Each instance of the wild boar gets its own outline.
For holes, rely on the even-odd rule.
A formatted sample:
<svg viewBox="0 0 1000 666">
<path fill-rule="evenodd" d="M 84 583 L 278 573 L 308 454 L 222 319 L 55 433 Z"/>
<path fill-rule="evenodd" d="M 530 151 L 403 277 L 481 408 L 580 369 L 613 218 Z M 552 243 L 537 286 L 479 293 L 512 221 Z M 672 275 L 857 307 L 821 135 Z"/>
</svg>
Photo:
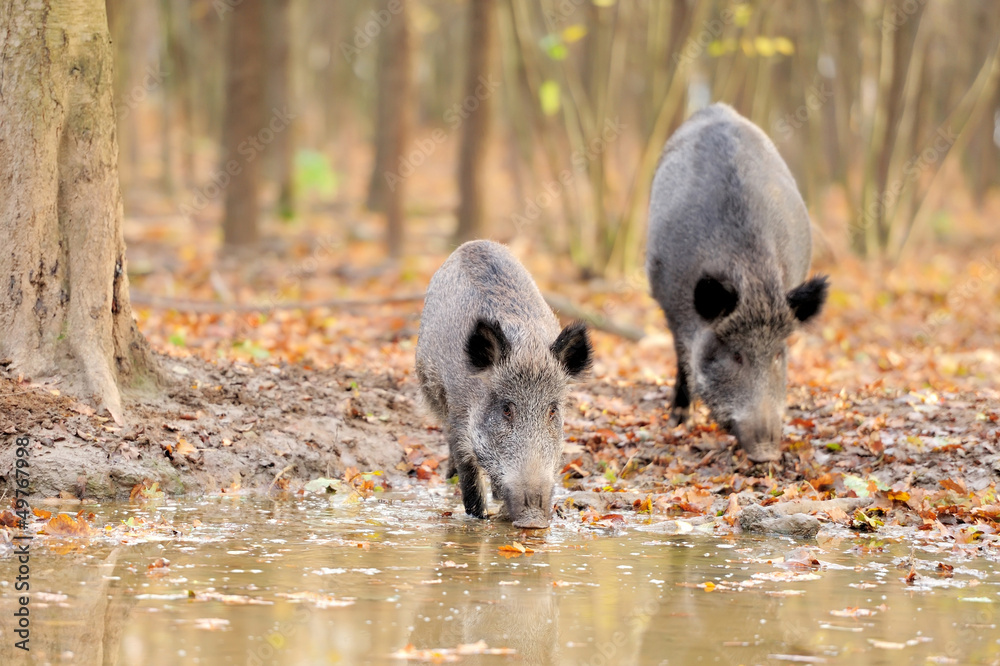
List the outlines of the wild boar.
<svg viewBox="0 0 1000 666">
<path fill-rule="evenodd" d="M 796 326 L 816 316 L 826 299 L 828 284 L 825 275 L 805 280 L 812 259 L 809 215 L 791 174 L 772 142 L 761 130 L 725 104 L 715 104 L 694 114 L 667 142 L 655 174 L 650 203 L 646 267 L 652 294 L 664 311 L 674 339 L 678 370 L 671 415 L 675 424 L 687 419 L 692 397 L 701 397 L 720 426 L 733 434 L 751 461 L 760 462 L 779 460 L 786 391 L 786 341 Z"/>
<path fill-rule="evenodd" d="M 582 376 L 591 364 L 592 350 L 586 327 L 577 321 L 560 331 L 557 320 L 528 272 L 504 245 L 489 241 L 471 241 L 457 248 L 432 278 L 425 299 L 416 352 L 416 370 L 424 400 L 445 426 L 452 471 L 457 472 L 466 513 L 481 519 L 487 517 L 486 478 L 491 482 L 494 498 L 502 502 L 501 516 L 511 519 L 516 527 L 541 528 L 549 526 L 553 489 L 563 446 L 563 410 L 570 382 Z"/>
</svg>

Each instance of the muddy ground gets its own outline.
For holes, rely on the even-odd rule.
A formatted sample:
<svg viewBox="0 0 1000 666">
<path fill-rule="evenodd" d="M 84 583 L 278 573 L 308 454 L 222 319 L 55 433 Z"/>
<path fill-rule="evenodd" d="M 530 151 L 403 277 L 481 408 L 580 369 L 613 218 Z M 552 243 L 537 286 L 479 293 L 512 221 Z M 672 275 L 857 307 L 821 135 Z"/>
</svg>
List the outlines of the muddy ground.
<svg viewBox="0 0 1000 666">
<path fill-rule="evenodd" d="M 168 383 L 158 395 L 131 395 L 125 424 L 120 426 L 73 398 L 0 371 L 0 485 L 9 496 L 13 488 L 14 440 L 22 435 L 30 439 L 30 489 L 35 496 L 89 499 L 124 498 L 140 482 L 156 482 L 169 493 L 299 490 L 310 479 L 342 476 L 346 470 L 381 471 L 390 486 L 413 478 L 430 484 L 445 483 L 446 447 L 436 423 L 419 405 L 415 378 L 397 370 L 363 373 L 305 368 L 287 364 L 261 364 L 160 356 Z M 579 491 L 607 490 L 674 493 L 674 503 L 686 510 L 683 489 L 690 488 L 719 501 L 733 491 L 759 496 L 807 480 L 815 490 L 851 495 L 845 477 L 873 475 L 891 487 L 935 489 L 956 478 L 971 491 L 985 489 L 1000 476 L 998 397 L 994 391 L 937 395 L 876 388 L 849 396 L 801 387 L 791 388 L 782 462 L 764 467 L 751 464 L 728 435 L 718 432 L 702 408 L 690 425 L 668 428 L 665 409 L 672 387 L 655 383 L 625 382 L 597 377 L 575 387 L 566 424 L 563 487 Z"/>
</svg>

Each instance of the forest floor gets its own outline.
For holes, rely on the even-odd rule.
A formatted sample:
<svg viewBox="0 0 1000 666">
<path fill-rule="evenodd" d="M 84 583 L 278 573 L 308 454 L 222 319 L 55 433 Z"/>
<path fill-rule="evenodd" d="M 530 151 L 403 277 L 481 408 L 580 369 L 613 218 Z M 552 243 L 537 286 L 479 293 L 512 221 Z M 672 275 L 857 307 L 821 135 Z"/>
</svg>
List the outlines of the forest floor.
<svg viewBox="0 0 1000 666">
<path fill-rule="evenodd" d="M 253 261 L 216 260 L 217 240 L 199 221 L 147 218 L 127 224 L 134 303 L 141 329 L 157 351 L 166 380 L 162 391 L 130 394 L 127 423 L 119 426 L 52 384 L 35 384 L 0 367 L 0 433 L 29 436 L 32 489 L 37 496 L 88 499 L 123 497 L 154 482 L 169 493 L 300 492 L 311 479 L 340 477 L 364 490 L 416 483 L 445 485 L 446 449 L 438 424 L 419 407 L 413 365 L 421 292 L 445 256 L 446 239 L 425 235 L 427 250 L 396 264 L 385 264 L 365 218 L 352 221 L 350 234 L 324 236 L 318 223 L 283 226 L 267 240 L 268 254 Z M 818 251 L 815 271 L 830 273 L 833 288 L 821 319 L 790 340 L 789 397 L 782 461 L 768 466 L 751 465 L 729 435 L 719 432 L 701 407 L 690 424 L 672 428 L 666 422 L 675 361 L 668 331 L 640 276 L 611 280 L 564 279 L 573 270 L 562 261 L 531 252 L 526 240 L 508 239 L 546 292 L 560 295 L 604 320 L 646 332 L 639 342 L 594 330 L 596 361 L 592 377 L 572 388 L 562 486 L 580 497 L 599 498 L 577 503 L 585 519 L 600 520 L 625 509 L 694 517 L 731 513 L 731 492 L 738 504 L 859 496 L 875 502 L 870 514 L 852 515 L 832 509 L 825 518 L 862 528 L 870 519 L 960 531 L 964 540 L 995 530 L 1000 509 L 995 486 L 1000 474 L 1000 396 L 993 381 L 1000 371 L 996 342 L 1000 321 L 1000 247 L 977 238 L 876 271 L 833 251 Z M 0 470 L 13 466 L 12 447 L 0 452 Z M 237 304 L 268 304 L 258 312 L 233 312 Z"/>
</svg>

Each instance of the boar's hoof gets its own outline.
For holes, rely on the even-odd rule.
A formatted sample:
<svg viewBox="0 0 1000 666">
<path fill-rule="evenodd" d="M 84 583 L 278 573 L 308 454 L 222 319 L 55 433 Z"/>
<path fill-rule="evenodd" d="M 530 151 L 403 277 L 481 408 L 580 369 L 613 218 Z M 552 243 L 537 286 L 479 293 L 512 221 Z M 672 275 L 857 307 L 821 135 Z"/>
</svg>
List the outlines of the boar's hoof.
<svg viewBox="0 0 1000 666">
<path fill-rule="evenodd" d="M 748 459 L 754 463 L 761 463 L 776 462 L 780 460 L 782 455 L 781 449 L 777 446 L 757 447 L 758 448 L 744 446 Z"/>
<path fill-rule="evenodd" d="M 737 426 L 735 434 L 740 447 L 743 449 L 749 459 L 755 463 L 762 463 L 775 462 L 781 459 L 782 453 L 781 447 L 779 442 L 768 438 L 762 439 L 742 436 L 739 428 Z"/>
<path fill-rule="evenodd" d="M 690 411 L 689 407 L 673 407 L 670 413 L 670 417 L 668 421 L 668 427 L 673 428 L 685 424 L 688 420 L 690 416 Z"/>
<path fill-rule="evenodd" d="M 522 515 L 512 522 L 515 527 L 526 529 L 544 529 L 549 527 L 549 520 L 546 516 L 536 513 L 530 513 Z"/>
</svg>

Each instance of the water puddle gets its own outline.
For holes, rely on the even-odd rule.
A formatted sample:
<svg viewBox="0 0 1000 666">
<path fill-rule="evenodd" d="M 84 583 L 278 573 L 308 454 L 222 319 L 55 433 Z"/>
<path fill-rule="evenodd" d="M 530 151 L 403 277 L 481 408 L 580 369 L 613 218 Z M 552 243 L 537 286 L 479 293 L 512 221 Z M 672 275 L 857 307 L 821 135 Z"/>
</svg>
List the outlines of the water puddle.
<svg viewBox="0 0 1000 666">
<path fill-rule="evenodd" d="M 788 663 L 873 664 L 918 663 L 995 663 L 1000 657 L 1000 580 L 997 557 L 974 557 L 940 542 L 922 541 L 918 533 L 858 536 L 848 531 L 824 532 L 810 545 L 777 538 L 719 537 L 683 524 L 585 525 L 569 517 L 534 537 L 504 524 L 467 520 L 453 499 L 423 489 L 350 504 L 314 497 L 278 502 L 248 497 L 165 500 L 142 507 L 110 503 L 92 507 L 97 533 L 88 538 L 35 539 L 31 557 L 31 662 L 68 663 L 167 664 L 379 664 L 417 662 L 479 664 L 759 664 Z M 1 663 L 29 663 L 14 646 L 10 617 L 17 604 L 15 559 L 9 552 L 0 559 Z"/>
</svg>

